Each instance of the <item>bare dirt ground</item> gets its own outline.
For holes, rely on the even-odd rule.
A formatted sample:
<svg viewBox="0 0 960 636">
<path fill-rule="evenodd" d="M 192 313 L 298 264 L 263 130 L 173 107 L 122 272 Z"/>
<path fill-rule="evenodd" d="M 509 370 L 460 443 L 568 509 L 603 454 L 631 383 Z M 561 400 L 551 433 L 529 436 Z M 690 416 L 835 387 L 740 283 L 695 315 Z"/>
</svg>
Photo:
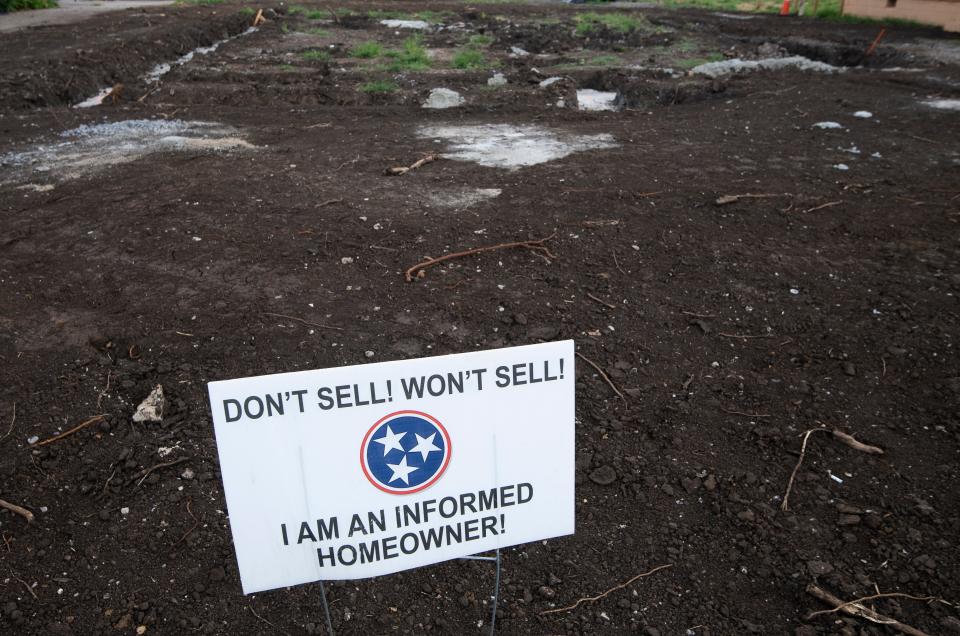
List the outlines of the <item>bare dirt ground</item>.
<svg viewBox="0 0 960 636">
<path fill-rule="evenodd" d="M 586 363 L 577 368 L 577 535 L 506 550 L 498 631 L 505 634 L 893 634 L 894 628 L 835 612 L 805 591 L 812 583 L 843 599 L 900 592 L 864 604 L 928 634 L 960 634 L 960 410 L 959 315 L 960 135 L 958 41 L 937 31 L 893 27 L 868 57 L 879 27 L 689 11 L 635 10 L 632 29 L 576 29 L 577 15 L 594 6 L 398 3 L 275 6 L 256 32 L 242 4 L 142 9 L 4 35 L 0 54 L 0 499 L 31 509 L 35 522 L 0 509 L 0 632 L 14 634 L 312 634 L 324 631 L 316 585 L 243 597 L 239 588 L 204 383 L 218 379 L 574 338 L 581 353 L 602 368 L 624 399 Z M 452 562 L 392 576 L 329 586 L 334 626 L 344 634 L 486 633 L 493 572 L 487 563 Z M 424 258 L 483 245 L 545 237 L 555 260 L 519 248 L 452 260 L 409 283 L 402 272 Z M 787 68 L 711 76 L 691 71 L 707 61 L 781 59 L 793 55 L 835 66 L 831 73 Z M 432 23 L 421 35 L 429 66 L 401 69 L 410 30 L 384 26 L 375 10 Z M 833 427 L 885 451 L 866 454 L 825 433 L 811 436 L 785 512 L 780 508 L 806 430 Z M 134 407 L 159 383 L 169 404 L 161 423 L 132 423 Z M 577 110 L 577 89 L 616 93 L 617 111 Z M 445 111 L 420 108 L 432 88 L 457 90 L 465 103 Z M 547 614 L 666 564 L 672 565 L 574 609 Z M 467 49 L 480 52 L 485 68 L 456 69 L 452 61 Z M 383 173 L 429 154 L 442 157 L 398 178 Z M 384 47 L 373 58 L 357 58 L 355 47 L 370 40 Z M 100 106 L 72 107 L 112 87 Z M 102 419 L 46 444 L 100 413 Z M 508 83 L 487 84 L 497 71 Z"/>
</svg>

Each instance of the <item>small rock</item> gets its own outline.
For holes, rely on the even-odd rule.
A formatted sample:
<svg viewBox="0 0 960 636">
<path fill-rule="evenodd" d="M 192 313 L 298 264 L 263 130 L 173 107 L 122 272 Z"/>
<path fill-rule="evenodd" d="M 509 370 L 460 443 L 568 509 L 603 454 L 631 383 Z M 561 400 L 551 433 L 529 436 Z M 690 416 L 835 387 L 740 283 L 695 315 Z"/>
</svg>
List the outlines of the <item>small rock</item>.
<svg viewBox="0 0 960 636">
<path fill-rule="evenodd" d="M 541 586 L 538 590 L 541 596 L 548 599 L 552 598 L 556 595 L 556 591 L 552 588 L 548 586 Z"/>
<path fill-rule="evenodd" d="M 141 636 L 147 632 L 147 626 L 143 625 L 139 625 L 136 629 L 136 635 Z"/>
<path fill-rule="evenodd" d="M 854 364 L 850 362 L 845 362 L 843 366 L 844 373 L 849 376 L 857 376 L 856 368 Z"/>
<path fill-rule="evenodd" d="M 528 329 L 527 334 L 528 338 L 540 340 L 551 340 L 555 338 L 559 335 L 559 329 L 555 326 L 540 326 Z"/>
<path fill-rule="evenodd" d="M 616 471 L 610 465 L 604 465 L 591 472 L 589 476 L 590 480 L 599 485 L 609 485 L 615 482 L 617 478 Z"/>
<path fill-rule="evenodd" d="M 354 263 L 354 258 L 352 257 L 342 257 L 340 260 L 341 264 L 344 265 L 350 264 Z"/>
<path fill-rule="evenodd" d="M 861 517 L 857 515 L 849 514 L 840 514 L 838 521 L 838 525 L 843 526 L 848 526 L 857 525 L 861 522 Z"/>
<path fill-rule="evenodd" d="M 36 436 L 32 436 L 27 439 L 27 444 L 32 445 L 38 442 L 40 437 Z"/>
<path fill-rule="evenodd" d="M 749 522 L 753 522 L 755 519 L 755 513 L 751 510 L 745 510 L 738 513 L 737 517 L 741 520 Z"/>
<path fill-rule="evenodd" d="M 897 356 L 901 356 L 905 355 L 908 351 L 904 348 L 896 346 L 888 346 L 887 351 L 892 355 Z"/>
<path fill-rule="evenodd" d="M 126 515 L 129 514 L 130 510 L 130 508 L 128 507 L 122 507 L 120 510 L 120 511 L 122 515 Z"/>
<path fill-rule="evenodd" d="M 143 400 L 137 408 L 132 418 L 134 422 L 158 422 L 162 421 L 165 404 L 165 400 L 162 385 L 156 385 L 149 395 Z"/>
<path fill-rule="evenodd" d="M 512 46 L 510 50 L 512 56 L 521 57 L 529 56 L 529 52 L 519 47 Z"/>
<path fill-rule="evenodd" d="M 866 119 L 872 118 L 873 114 L 869 111 L 861 110 L 862 111 L 857 111 L 852 115 L 857 118 Z"/>
<path fill-rule="evenodd" d="M 707 322 L 701 319 L 695 319 L 691 320 L 689 324 L 695 326 L 699 327 L 701 331 L 705 334 L 709 334 L 712 330 Z"/>
<path fill-rule="evenodd" d="M 706 490 L 711 492 L 715 490 L 717 485 L 717 481 L 714 475 L 710 473 L 706 478 L 703 483 L 703 485 Z"/>
<path fill-rule="evenodd" d="M 367 358 L 372 358 L 375 356 L 375 352 L 371 350 L 367 350 L 366 352 L 365 350 L 364 356 Z"/>
<path fill-rule="evenodd" d="M 487 79 L 487 85 L 492 87 L 503 86 L 507 84 L 508 82 L 505 76 L 501 72 L 497 72 L 491 77 Z"/>
<path fill-rule="evenodd" d="M 687 493 L 692 493 L 698 489 L 701 485 L 700 479 L 694 478 L 681 478 L 681 484 Z"/>
<path fill-rule="evenodd" d="M 807 562 L 807 567 L 811 575 L 816 576 L 821 576 L 829 574 L 835 570 L 831 563 L 822 561 L 812 560 Z"/>
<path fill-rule="evenodd" d="M 436 88 L 431 90 L 427 100 L 422 104 L 423 108 L 438 109 L 443 109 L 455 107 L 462 105 L 465 101 L 463 97 L 455 91 L 444 88 Z"/>
<path fill-rule="evenodd" d="M 181 475 L 182 478 L 186 480 L 193 480 L 195 476 L 195 472 L 191 469 L 190 468 L 186 468 Z"/>
</svg>

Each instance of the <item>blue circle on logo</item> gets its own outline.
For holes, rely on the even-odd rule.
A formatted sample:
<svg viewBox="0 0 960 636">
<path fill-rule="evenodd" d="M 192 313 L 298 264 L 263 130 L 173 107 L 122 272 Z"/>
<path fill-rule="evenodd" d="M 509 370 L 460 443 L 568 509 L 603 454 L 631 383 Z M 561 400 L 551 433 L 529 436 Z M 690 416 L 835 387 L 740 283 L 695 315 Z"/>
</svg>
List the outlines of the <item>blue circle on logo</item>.
<svg viewBox="0 0 960 636">
<path fill-rule="evenodd" d="M 396 494 L 407 494 L 425 489 L 438 479 L 446 467 L 450 456 L 450 442 L 447 432 L 439 422 L 425 413 L 406 411 L 387 416 L 374 425 L 367 433 L 361 455 L 364 472 L 373 485 L 386 492 Z"/>
</svg>

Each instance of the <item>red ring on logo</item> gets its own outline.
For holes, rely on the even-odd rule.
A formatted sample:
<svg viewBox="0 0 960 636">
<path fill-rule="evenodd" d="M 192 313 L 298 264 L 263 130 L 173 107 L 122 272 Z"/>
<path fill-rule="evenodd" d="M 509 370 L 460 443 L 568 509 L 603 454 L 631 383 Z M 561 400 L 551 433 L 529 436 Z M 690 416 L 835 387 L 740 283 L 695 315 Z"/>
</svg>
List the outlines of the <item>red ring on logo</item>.
<svg viewBox="0 0 960 636">
<path fill-rule="evenodd" d="M 452 453 L 452 447 L 450 437 L 444 426 L 434 417 L 426 413 L 414 410 L 401 410 L 387 415 L 378 420 L 366 433 L 361 444 L 360 453 L 361 468 L 369 482 L 378 489 L 389 494 L 413 494 L 421 491 L 433 485 L 444 473 L 450 461 Z M 444 462 L 434 476 L 427 482 L 413 489 L 405 490 L 395 490 L 381 484 L 369 472 L 366 460 L 366 452 L 368 441 L 373 432 L 383 423 L 400 415 L 415 415 L 427 419 L 435 425 L 442 434 L 446 447 L 446 456 Z"/>
</svg>

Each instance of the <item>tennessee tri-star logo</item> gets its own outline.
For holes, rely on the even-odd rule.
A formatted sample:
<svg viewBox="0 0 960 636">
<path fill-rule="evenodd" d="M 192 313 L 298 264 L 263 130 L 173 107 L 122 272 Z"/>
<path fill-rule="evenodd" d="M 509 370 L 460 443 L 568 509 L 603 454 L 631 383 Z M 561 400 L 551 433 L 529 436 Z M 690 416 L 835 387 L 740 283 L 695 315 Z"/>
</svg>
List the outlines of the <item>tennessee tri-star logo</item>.
<svg viewBox="0 0 960 636">
<path fill-rule="evenodd" d="M 365 435 L 360 451 L 361 466 L 366 477 L 377 488 L 390 494 L 412 494 L 428 488 L 442 476 L 451 458 L 451 440 L 445 428 L 437 419 L 423 412 L 408 410 L 389 414 L 375 423 Z"/>
</svg>

